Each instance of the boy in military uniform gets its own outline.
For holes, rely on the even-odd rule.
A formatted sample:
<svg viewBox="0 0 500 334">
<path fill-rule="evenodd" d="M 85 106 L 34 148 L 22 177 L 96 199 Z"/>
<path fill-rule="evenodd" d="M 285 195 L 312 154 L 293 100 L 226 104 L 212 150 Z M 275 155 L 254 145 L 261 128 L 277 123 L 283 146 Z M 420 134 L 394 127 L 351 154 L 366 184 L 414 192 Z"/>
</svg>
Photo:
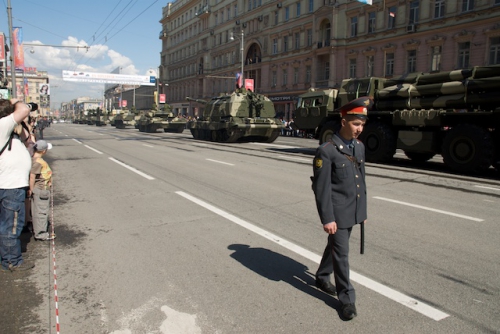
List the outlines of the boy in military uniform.
<svg viewBox="0 0 500 334">
<path fill-rule="evenodd" d="M 348 256 L 349 252 L 349 239 L 353 226 L 365 222 L 367 218 L 367 200 L 365 178 L 365 147 L 357 138 L 361 133 L 367 119 L 367 112 L 372 100 L 366 96 L 352 101 L 339 109 L 342 117 L 340 130 L 333 135 L 331 140 L 318 147 L 313 163 L 314 176 L 313 181 L 313 188 L 317 208 L 324 231 L 328 234 L 328 242 L 316 275 L 316 286 L 322 290 L 332 295 L 336 293 L 342 305 L 341 313 L 344 319 L 351 320 L 358 314 L 355 305 L 355 291 L 350 281 Z M 335 288 L 330 281 L 330 276 L 334 272 Z"/>
</svg>

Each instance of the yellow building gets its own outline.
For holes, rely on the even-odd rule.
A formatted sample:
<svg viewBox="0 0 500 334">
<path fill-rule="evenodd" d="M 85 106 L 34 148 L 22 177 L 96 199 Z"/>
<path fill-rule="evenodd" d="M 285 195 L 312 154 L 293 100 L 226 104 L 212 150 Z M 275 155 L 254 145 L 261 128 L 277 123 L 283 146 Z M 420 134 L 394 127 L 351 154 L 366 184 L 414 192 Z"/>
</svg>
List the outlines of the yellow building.
<svg viewBox="0 0 500 334">
<path fill-rule="evenodd" d="M 159 37 L 162 41 L 160 77 L 168 101 L 178 113 L 196 115 L 198 105 L 185 101 L 186 96 L 205 99 L 234 90 L 236 73 L 244 69 L 244 78 L 253 79 L 255 91 L 269 96 L 274 102 L 278 115 L 287 118 L 291 117 L 296 97 L 311 87 L 324 88 L 338 87 L 343 79 L 367 76 L 398 77 L 411 72 L 436 72 L 489 64 L 500 64 L 500 0 L 373 0 L 373 6 L 350 0 L 287 0 L 277 1 L 255 0 L 206 0 L 178 0 L 163 7 L 162 28 Z"/>
</svg>

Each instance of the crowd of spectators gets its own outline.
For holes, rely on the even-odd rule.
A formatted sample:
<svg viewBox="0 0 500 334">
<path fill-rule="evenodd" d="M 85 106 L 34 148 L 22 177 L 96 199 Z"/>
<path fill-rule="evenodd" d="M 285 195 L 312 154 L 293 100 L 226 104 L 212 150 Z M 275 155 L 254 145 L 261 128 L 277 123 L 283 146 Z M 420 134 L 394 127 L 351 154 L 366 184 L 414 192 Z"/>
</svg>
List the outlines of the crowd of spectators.
<svg viewBox="0 0 500 334">
<path fill-rule="evenodd" d="M 56 235 L 49 233 L 49 202 L 52 173 L 49 166 L 42 157 L 52 145 L 43 140 L 43 129 L 48 125 L 46 119 L 34 119 L 29 112 L 37 110 L 37 105 L 33 103 L 29 105 L 17 100 L 0 99 L 0 244 L 1 272 L 11 272 L 28 270 L 34 267 L 34 263 L 28 261 L 23 258 L 20 236 L 23 230 L 32 234 L 36 231 L 35 240 L 52 240 Z M 36 222 L 34 230 L 32 221 Z"/>
</svg>

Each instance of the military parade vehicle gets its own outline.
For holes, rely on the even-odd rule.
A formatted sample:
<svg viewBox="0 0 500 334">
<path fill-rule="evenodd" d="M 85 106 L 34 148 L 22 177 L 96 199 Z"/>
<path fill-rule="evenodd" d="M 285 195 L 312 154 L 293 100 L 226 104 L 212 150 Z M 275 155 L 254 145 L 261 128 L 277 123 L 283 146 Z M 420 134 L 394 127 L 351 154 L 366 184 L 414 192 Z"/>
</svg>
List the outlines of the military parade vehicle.
<svg viewBox="0 0 500 334">
<path fill-rule="evenodd" d="M 227 143 L 241 141 L 274 142 L 279 135 L 283 126 L 280 120 L 275 118 L 275 110 L 272 101 L 264 95 L 254 93 L 245 89 L 239 89 L 229 95 L 224 95 L 213 98 L 209 101 L 187 97 L 186 99 L 201 104 L 203 110 L 201 116 L 196 120 L 188 121 L 187 126 L 195 139 L 208 140 Z"/>
<path fill-rule="evenodd" d="M 136 123 L 137 121 L 140 117 L 137 112 L 132 111 L 134 110 L 123 109 L 116 114 L 113 120 L 114 126 L 118 129 L 123 129 L 127 127 L 127 126 L 131 126 L 136 127 Z"/>
<path fill-rule="evenodd" d="M 146 132 L 150 133 L 155 132 L 159 129 L 163 129 L 164 132 L 173 132 L 182 133 L 186 126 L 187 120 L 181 117 L 176 117 L 171 111 L 171 106 L 165 103 L 164 108 L 158 111 L 154 110 L 143 113 L 137 122 L 138 129 L 142 132 Z"/>
<path fill-rule="evenodd" d="M 294 117 L 294 127 L 312 135 L 322 143 L 328 140 L 339 127 L 340 117 L 338 108 L 356 98 L 363 96 L 373 97 L 373 108 L 367 112 L 369 118 L 359 139 L 364 142 L 366 149 L 366 161 L 381 162 L 391 160 L 397 148 L 403 150 L 409 159 L 422 162 L 430 159 L 437 154 L 442 155 L 444 163 L 454 171 L 466 173 L 483 171 L 491 166 L 500 169 L 500 66 L 493 65 L 436 73 L 413 73 L 401 78 L 393 79 L 374 77 L 343 80 L 340 89 L 317 90 L 313 88 L 299 97 Z"/>
</svg>

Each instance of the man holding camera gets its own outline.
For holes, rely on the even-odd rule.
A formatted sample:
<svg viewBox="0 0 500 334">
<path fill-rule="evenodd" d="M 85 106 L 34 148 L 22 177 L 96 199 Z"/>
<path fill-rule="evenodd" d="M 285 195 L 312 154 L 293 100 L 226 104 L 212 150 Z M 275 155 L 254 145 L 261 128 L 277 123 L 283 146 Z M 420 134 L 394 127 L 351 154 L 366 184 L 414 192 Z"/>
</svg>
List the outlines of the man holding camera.
<svg viewBox="0 0 500 334">
<path fill-rule="evenodd" d="M 26 104 L 15 99 L 13 100 L 0 99 L 0 146 L 1 150 L 0 157 L 0 245 L 1 267 L 2 272 L 30 270 L 35 265 L 25 262 L 22 257 L 20 236 L 25 222 L 25 202 L 26 194 L 29 184 L 29 175 L 31 167 L 31 157 L 23 141 L 29 136 L 24 129 L 15 131 L 29 115 L 32 108 Z"/>
</svg>

